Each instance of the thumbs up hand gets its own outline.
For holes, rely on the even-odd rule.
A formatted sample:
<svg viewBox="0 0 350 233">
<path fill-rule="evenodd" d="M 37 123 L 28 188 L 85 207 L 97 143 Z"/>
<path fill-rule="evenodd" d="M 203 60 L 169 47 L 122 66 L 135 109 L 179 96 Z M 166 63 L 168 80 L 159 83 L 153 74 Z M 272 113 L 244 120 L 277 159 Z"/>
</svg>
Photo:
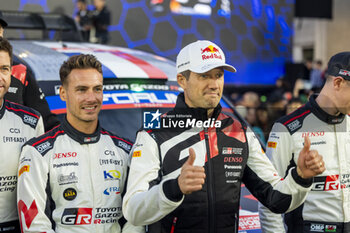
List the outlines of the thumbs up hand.
<svg viewBox="0 0 350 233">
<path fill-rule="evenodd" d="M 305 179 L 307 179 L 315 176 L 324 172 L 325 170 L 324 162 L 322 156 L 318 154 L 318 151 L 314 150 L 310 150 L 311 143 L 309 138 L 307 135 L 304 139 L 304 146 L 302 150 L 300 151 L 299 156 L 297 163 L 297 172 L 299 176 Z"/>
<path fill-rule="evenodd" d="M 180 189 L 181 190 L 183 194 L 189 194 L 195 191 L 201 190 L 202 186 L 205 182 L 205 176 L 206 178 L 204 167 L 199 166 L 195 166 L 193 165 L 196 157 L 195 151 L 191 147 L 189 150 L 189 157 L 182 167 L 180 176 L 178 178 L 178 182 Z"/>
</svg>

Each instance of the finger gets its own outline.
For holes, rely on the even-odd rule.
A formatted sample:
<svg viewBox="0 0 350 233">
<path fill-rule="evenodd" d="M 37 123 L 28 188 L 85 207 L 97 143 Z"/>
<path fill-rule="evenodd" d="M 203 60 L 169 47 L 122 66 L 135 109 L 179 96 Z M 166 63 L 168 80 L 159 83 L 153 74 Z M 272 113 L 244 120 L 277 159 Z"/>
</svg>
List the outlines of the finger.
<svg viewBox="0 0 350 233">
<path fill-rule="evenodd" d="M 321 163 L 324 165 L 323 157 L 320 155 L 315 156 L 314 158 L 307 160 L 305 160 L 305 164 L 308 168 L 309 167 L 313 165 L 319 165 Z M 310 158 L 313 156 L 311 153 Z"/>
<path fill-rule="evenodd" d="M 317 150 L 310 150 L 307 154 L 306 158 L 304 159 L 307 161 L 311 161 L 311 160 L 319 158 L 321 155 L 320 156 Z"/>
<path fill-rule="evenodd" d="M 206 176 L 206 174 L 202 171 L 198 171 L 188 170 L 183 172 L 183 177 L 187 179 L 203 178 L 207 177 Z"/>
<path fill-rule="evenodd" d="M 306 164 L 307 168 L 311 170 L 317 170 L 317 169 L 325 167 L 325 165 L 323 161 L 324 160 L 320 160 L 316 162 L 315 160 L 315 162 L 310 164 Z"/>
<path fill-rule="evenodd" d="M 195 179 L 190 179 L 186 180 L 186 185 L 189 186 L 203 185 L 205 183 L 205 179 L 203 178 L 193 178 Z"/>
<path fill-rule="evenodd" d="M 193 149 L 194 148 L 189 148 L 189 157 L 186 162 L 185 164 L 192 165 L 193 165 L 196 158 L 196 155 Z"/>
<path fill-rule="evenodd" d="M 305 152 L 308 152 L 310 149 L 311 144 L 310 140 L 308 136 L 305 136 L 304 139 L 304 146 L 302 150 Z"/>
<path fill-rule="evenodd" d="M 202 184 L 199 184 L 195 185 L 190 185 L 186 187 L 186 192 L 187 194 L 192 193 L 192 192 L 201 190 L 203 186 Z"/>
</svg>

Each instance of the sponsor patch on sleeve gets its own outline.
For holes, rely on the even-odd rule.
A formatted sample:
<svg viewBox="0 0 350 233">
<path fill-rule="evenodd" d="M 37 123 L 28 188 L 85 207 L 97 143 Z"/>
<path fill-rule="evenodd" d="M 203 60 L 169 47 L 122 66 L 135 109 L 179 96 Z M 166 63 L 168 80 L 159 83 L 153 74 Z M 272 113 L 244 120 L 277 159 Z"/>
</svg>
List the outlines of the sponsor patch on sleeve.
<svg viewBox="0 0 350 233">
<path fill-rule="evenodd" d="M 20 168 L 18 177 L 19 177 L 25 172 L 29 172 L 30 165 L 29 167 L 29 165 L 25 165 Z"/>
<path fill-rule="evenodd" d="M 277 144 L 277 142 L 269 141 L 268 143 L 268 147 L 271 148 L 276 148 Z"/>
<path fill-rule="evenodd" d="M 141 157 L 141 151 L 134 151 L 132 157 Z"/>
</svg>

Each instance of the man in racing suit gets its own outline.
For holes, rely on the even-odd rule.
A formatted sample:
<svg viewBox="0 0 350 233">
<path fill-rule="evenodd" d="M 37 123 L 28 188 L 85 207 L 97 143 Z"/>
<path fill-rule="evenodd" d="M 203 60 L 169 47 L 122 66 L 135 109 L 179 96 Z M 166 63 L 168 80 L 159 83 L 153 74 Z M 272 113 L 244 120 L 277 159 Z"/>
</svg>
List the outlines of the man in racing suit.
<svg viewBox="0 0 350 233">
<path fill-rule="evenodd" d="M 59 120 L 57 118 L 55 114 L 51 113 L 49 106 L 45 98 L 45 96 L 35 79 L 32 71 L 25 65 L 14 55 L 13 59 L 11 80 L 11 84 L 5 96 L 5 99 L 23 105 L 27 106 L 36 110 L 40 113 L 43 118 L 45 128 L 45 132 L 51 129 L 55 126 L 59 124 Z M 7 22 L 3 18 L 0 10 L 0 37 L 3 37 L 4 30 L 7 26 Z"/>
<path fill-rule="evenodd" d="M 18 205 L 21 227 L 24 232 L 55 232 L 118 233 L 122 231 L 119 222 L 122 216 L 122 195 L 127 174 L 129 159 L 128 153 L 131 149 L 132 143 L 113 134 L 100 127 L 98 121 L 98 114 L 101 108 L 103 97 L 103 83 L 101 63 L 92 55 L 77 55 L 69 58 L 60 68 L 60 76 L 62 84 L 60 91 L 60 97 L 67 103 L 67 115 L 62 124 L 43 135 L 26 143 L 22 150 L 19 168 L 18 195 Z M 128 223 L 124 225 L 123 232 L 142 232 L 142 227 L 133 227 Z"/>
<path fill-rule="evenodd" d="M 321 151 L 325 162 L 326 170 L 323 174 L 314 177 L 312 188 L 303 205 L 284 216 L 284 222 L 287 227 L 287 232 L 291 233 L 329 232 L 346 233 L 350 232 L 350 129 L 349 115 L 350 111 L 350 52 L 343 52 L 333 56 L 328 63 L 328 76 L 326 82 L 319 95 L 310 96 L 309 102 L 292 113 L 278 120 L 274 125 L 268 141 L 267 151 L 280 176 L 284 176 L 291 167 L 295 167 L 299 152 L 302 148 L 304 137 L 308 136 L 311 141 L 311 148 Z M 286 232 L 281 215 L 274 214 L 261 205 L 259 209 L 262 228 L 264 232 Z"/>
<path fill-rule="evenodd" d="M 240 189 L 242 180 L 255 197 L 278 213 L 292 210 L 303 202 L 312 182 L 311 177 L 322 172 L 322 157 L 315 151 L 309 152 L 307 143 L 301 155 L 297 169 L 291 169 L 287 177 L 281 181 L 272 165 L 264 154 L 260 145 L 252 130 L 236 118 L 222 113 L 219 102 L 222 96 L 224 80 L 224 69 L 235 73 L 235 68 L 226 64 L 224 54 L 218 46 L 209 41 L 198 41 L 188 45 L 181 50 L 177 58 L 177 81 L 185 92 L 178 96 L 175 108 L 160 118 L 159 111 L 151 114 L 145 125 L 155 129 L 142 130 L 137 134 L 137 138 L 132 151 L 132 158 L 128 182 L 128 188 L 123 203 L 123 211 L 126 219 L 135 225 L 149 225 L 148 231 L 154 233 L 176 232 L 181 233 L 189 232 L 194 233 L 230 233 L 238 231 Z"/>
<path fill-rule="evenodd" d="M 0 169 L 0 232 L 19 233 L 20 229 L 18 219 L 16 200 L 17 174 L 18 168 L 18 162 L 22 145 L 28 140 L 44 133 L 44 129 L 42 119 L 39 113 L 33 109 L 4 100 L 4 96 L 10 85 L 11 79 L 12 48 L 9 42 L 5 39 L 0 37 L 0 158 L 1 162 Z"/>
</svg>

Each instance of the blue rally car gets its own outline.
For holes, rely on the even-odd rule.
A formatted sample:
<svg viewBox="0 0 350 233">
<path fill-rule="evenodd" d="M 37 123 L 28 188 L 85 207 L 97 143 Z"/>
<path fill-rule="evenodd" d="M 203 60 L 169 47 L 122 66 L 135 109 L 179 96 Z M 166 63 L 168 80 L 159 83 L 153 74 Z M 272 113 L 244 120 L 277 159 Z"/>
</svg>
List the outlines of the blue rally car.
<svg viewBox="0 0 350 233">
<path fill-rule="evenodd" d="M 58 91 L 60 86 L 59 75 L 59 67 L 68 57 L 78 54 L 94 54 L 103 65 L 104 88 L 103 105 L 100 115 L 100 123 L 106 128 L 132 140 L 135 139 L 137 130 L 141 128 L 143 123 L 143 116 L 145 111 L 158 111 L 163 114 L 175 105 L 177 96 L 181 90 L 176 81 L 176 70 L 174 62 L 163 57 L 132 49 L 103 45 L 78 42 L 57 42 L 46 40 L 11 40 L 14 50 L 14 55 L 18 58 L 32 70 L 37 81 L 45 94 L 52 112 L 62 117 L 66 111 L 65 102 L 61 101 Z M 261 232 L 256 200 L 243 185 L 242 191 L 239 231 L 250 233 Z M 221 104 L 225 112 L 229 114 L 236 114 L 234 109 L 227 99 L 223 98 Z"/>
</svg>

